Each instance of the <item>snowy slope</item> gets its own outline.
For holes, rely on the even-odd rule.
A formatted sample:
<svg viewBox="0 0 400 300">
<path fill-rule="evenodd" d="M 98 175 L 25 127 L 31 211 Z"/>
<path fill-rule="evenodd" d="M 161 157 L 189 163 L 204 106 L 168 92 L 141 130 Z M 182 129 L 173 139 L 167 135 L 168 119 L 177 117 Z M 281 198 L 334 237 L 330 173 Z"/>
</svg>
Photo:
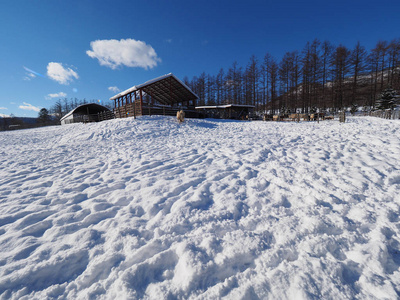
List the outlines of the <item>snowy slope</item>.
<svg viewBox="0 0 400 300">
<path fill-rule="evenodd" d="M 0 133 L 0 298 L 135 299 L 217 299 L 397 299 L 400 294 L 400 121 L 386 120 L 368 117 L 349 118 L 345 125 L 335 121 L 293 123 L 220 121 L 216 120 L 187 120 L 181 126 L 171 117 L 152 116 L 135 119 L 112 120 L 94 124 L 80 124 Z"/>
</svg>

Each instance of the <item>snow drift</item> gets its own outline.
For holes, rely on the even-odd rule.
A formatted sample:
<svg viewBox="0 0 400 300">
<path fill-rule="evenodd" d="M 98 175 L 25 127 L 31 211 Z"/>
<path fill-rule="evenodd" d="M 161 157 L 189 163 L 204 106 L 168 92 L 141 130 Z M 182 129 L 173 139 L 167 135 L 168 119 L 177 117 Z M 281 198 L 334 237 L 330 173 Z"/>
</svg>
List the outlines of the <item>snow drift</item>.
<svg viewBox="0 0 400 300">
<path fill-rule="evenodd" d="M 227 298 L 232 299 L 372 299 L 393 299 L 400 296 L 400 216 L 400 122 L 366 117 L 351 118 L 344 125 L 334 121 L 293 123 L 247 122 L 188 119 L 180 126 L 173 117 L 152 116 L 135 119 L 112 120 L 94 124 L 80 124 L 0 133 L 0 298 L 158 299 L 190 298 L 195 299 Z"/>
</svg>

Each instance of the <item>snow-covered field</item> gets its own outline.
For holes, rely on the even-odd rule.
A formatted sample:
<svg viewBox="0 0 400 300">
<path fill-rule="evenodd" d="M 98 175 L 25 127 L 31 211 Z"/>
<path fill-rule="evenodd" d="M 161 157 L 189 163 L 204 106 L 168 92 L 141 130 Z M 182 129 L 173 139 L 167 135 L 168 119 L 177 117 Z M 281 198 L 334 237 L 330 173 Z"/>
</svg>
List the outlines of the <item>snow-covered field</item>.
<svg viewBox="0 0 400 300">
<path fill-rule="evenodd" d="M 112 120 L 94 124 L 80 124 L 0 133 L 0 298 L 46 299 L 50 298 L 71 299 L 318 299 L 397 299 L 400 292 L 400 121 L 365 117 L 349 118 L 345 125 L 335 121 L 293 123 L 221 121 L 188 119 L 180 126 L 173 117 L 152 116 L 133 119 Z"/>
</svg>

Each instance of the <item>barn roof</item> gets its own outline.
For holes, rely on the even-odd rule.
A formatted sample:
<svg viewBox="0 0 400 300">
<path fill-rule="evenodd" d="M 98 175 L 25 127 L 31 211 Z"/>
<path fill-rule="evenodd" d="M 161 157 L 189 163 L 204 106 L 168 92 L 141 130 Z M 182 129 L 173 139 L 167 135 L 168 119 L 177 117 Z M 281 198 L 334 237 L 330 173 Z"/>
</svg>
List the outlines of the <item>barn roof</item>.
<svg viewBox="0 0 400 300">
<path fill-rule="evenodd" d="M 67 118 L 73 114 L 89 114 L 95 114 L 101 112 L 108 111 L 110 110 L 106 107 L 95 103 L 91 103 L 87 104 L 84 104 L 79 106 L 72 110 L 60 119 L 60 121 L 61 121 Z"/>
<path fill-rule="evenodd" d="M 199 97 L 185 84 L 174 75 L 170 73 L 148 81 L 144 83 L 130 88 L 110 98 L 110 100 L 115 100 L 136 91 L 141 90 L 152 97 L 155 100 L 161 104 L 170 105 L 181 102 L 186 101 L 195 100 Z"/>
</svg>

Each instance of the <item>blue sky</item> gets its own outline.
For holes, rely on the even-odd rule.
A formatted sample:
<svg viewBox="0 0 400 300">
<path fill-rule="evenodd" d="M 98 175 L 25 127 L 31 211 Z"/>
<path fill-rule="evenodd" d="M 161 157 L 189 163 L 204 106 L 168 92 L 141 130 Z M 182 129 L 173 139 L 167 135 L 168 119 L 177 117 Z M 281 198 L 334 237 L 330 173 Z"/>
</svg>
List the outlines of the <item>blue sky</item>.
<svg viewBox="0 0 400 300">
<path fill-rule="evenodd" d="M 184 75 L 190 78 L 203 72 L 216 75 L 221 67 L 227 70 L 235 60 L 242 66 L 246 66 L 252 54 L 261 60 L 268 51 L 279 60 L 286 51 L 301 50 L 307 42 L 315 39 L 328 40 L 336 45 L 341 43 L 351 48 L 359 41 L 369 50 L 380 40 L 390 40 L 400 37 L 400 1 L 361 1 L 357 0 L 345 1 L 194 1 L 130 1 L 114 0 L 110 1 L 88 0 L 5 0 L 1 2 L 0 17 L 0 55 L 1 59 L 0 78 L 0 114 L 21 116 L 36 117 L 41 107 L 50 108 L 58 98 L 96 99 L 104 103 L 118 91 L 171 72 L 183 80 Z"/>
</svg>

